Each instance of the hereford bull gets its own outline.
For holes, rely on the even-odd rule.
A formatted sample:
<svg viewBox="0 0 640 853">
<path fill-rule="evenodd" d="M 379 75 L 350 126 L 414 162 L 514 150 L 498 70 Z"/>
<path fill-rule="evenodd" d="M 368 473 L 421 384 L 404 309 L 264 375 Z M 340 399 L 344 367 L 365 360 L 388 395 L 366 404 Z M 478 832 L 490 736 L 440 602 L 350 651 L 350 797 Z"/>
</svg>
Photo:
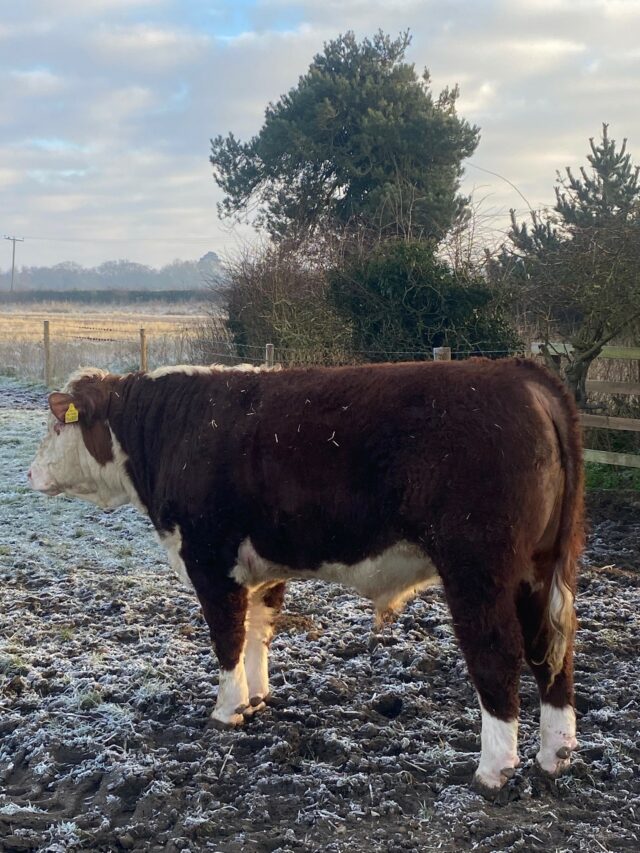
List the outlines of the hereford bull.
<svg viewBox="0 0 640 853">
<path fill-rule="evenodd" d="M 541 698 L 539 766 L 553 776 L 566 768 L 576 744 L 572 668 L 576 560 L 582 545 L 581 447 L 575 408 L 561 383 L 531 361 L 506 360 L 265 371 L 182 366 L 120 376 L 92 368 L 75 373 L 63 391 L 50 394 L 50 425 L 28 474 L 33 488 L 50 495 L 65 493 L 110 508 L 130 502 L 148 514 L 168 552 L 169 561 L 198 594 L 220 667 L 218 699 L 212 716 L 219 724 L 234 725 L 264 707 L 269 693 L 267 649 L 288 579 L 310 577 L 345 583 L 371 599 L 380 613 L 394 610 L 419 589 L 440 580 L 482 709 L 481 754 L 475 782 L 484 789 L 499 790 L 517 767 L 518 683 L 523 657 L 534 672 Z"/>
</svg>

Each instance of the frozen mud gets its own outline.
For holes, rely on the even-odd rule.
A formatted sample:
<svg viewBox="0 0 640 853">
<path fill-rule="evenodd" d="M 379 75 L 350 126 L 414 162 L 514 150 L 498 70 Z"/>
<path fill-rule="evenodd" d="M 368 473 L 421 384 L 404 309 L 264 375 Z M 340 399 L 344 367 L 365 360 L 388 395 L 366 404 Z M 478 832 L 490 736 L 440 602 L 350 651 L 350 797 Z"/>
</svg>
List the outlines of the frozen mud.
<svg viewBox="0 0 640 853">
<path fill-rule="evenodd" d="M 479 753 L 479 712 L 441 592 L 434 588 L 414 600 L 392 626 L 374 632 L 370 605 L 340 587 L 312 582 L 291 584 L 271 656 L 273 702 L 241 730 L 221 732 L 207 726 L 217 690 L 217 670 L 197 601 L 169 569 L 146 521 L 129 507 L 109 514 L 66 498 L 48 499 L 30 492 L 24 476 L 45 422 L 44 394 L 3 378 L 0 389 L 0 851 L 195 851 L 234 853 L 258 851 L 528 851 L 619 851 L 640 849 L 640 694 L 640 497 L 599 493 L 590 497 L 591 531 L 580 583 L 576 676 L 580 749 L 568 774 L 554 783 L 536 774 L 538 703 L 532 677 L 523 672 L 520 752 L 522 766 L 497 803 L 489 803 L 468 788 Z"/>
</svg>

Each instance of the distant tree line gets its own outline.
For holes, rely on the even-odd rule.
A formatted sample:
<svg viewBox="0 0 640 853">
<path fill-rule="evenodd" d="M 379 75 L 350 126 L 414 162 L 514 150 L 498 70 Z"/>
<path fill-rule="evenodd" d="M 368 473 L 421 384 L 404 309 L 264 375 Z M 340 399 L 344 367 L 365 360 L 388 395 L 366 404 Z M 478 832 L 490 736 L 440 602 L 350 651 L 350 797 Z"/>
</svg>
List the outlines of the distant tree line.
<svg viewBox="0 0 640 853">
<path fill-rule="evenodd" d="M 111 290 L 144 291 L 196 290 L 207 287 L 218 288 L 223 278 L 223 269 L 218 256 L 210 251 L 197 261 L 185 261 L 177 260 L 158 269 L 125 260 L 109 261 L 95 267 L 87 268 L 72 262 L 65 262 L 49 267 L 22 267 L 16 274 L 14 287 L 17 292 L 34 290 L 51 291 L 90 291 Z M 10 271 L 0 273 L 0 291 L 5 292 L 10 289 Z"/>
<path fill-rule="evenodd" d="M 11 293 L 5 292 L 0 292 L 0 304 L 17 304 L 69 302 L 87 305 L 131 305 L 148 303 L 158 301 L 169 304 L 203 300 L 203 294 L 209 297 L 209 293 L 200 288 L 196 290 L 127 290 L 123 289 L 101 290 L 30 290 Z"/>
</svg>

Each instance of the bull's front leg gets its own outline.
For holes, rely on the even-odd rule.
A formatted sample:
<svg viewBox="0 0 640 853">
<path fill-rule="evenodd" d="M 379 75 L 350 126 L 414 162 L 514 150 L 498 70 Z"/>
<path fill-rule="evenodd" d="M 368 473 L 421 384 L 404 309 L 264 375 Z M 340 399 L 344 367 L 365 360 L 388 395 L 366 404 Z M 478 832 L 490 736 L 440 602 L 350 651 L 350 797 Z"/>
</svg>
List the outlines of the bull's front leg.
<svg viewBox="0 0 640 853">
<path fill-rule="evenodd" d="M 245 663 L 250 703 L 248 713 L 254 713 L 264 708 L 269 694 L 268 653 L 274 630 L 274 622 L 283 604 L 285 589 L 285 583 L 278 583 L 270 586 L 259 588 L 251 593 L 249 600 L 247 623 L 247 637 L 245 651 Z"/>
<path fill-rule="evenodd" d="M 203 584 L 197 584 L 196 589 L 210 633 L 213 647 L 219 663 L 219 687 L 216 705 L 211 717 L 212 721 L 222 726 L 236 726 L 244 721 L 244 715 L 249 707 L 249 691 L 245 669 L 244 655 L 246 639 L 246 622 L 248 602 L 248 590 L 228 577 Z"/>
</svg>

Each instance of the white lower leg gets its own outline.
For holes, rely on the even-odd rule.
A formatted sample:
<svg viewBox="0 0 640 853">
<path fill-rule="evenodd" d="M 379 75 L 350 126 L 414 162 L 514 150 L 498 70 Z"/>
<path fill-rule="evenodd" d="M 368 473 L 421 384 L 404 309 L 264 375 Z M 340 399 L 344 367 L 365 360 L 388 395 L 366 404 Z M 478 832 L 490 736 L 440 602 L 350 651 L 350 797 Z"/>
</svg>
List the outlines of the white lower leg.
<svg viewBox="0 0 640 853">
<path fill-rule="evenodd" d="M 212 719 L 225 725 L 237 725 L 243 722 L 243 712 L 249 703 L 249 694 L 243 657 L 233 670 L 220 669 L 218 695 L 215 708 L 211 715 Z"/>
<path fill-rule="evenodd" d="M 518 723 L 517 719 L 505 722 L 490 714 L 481 703 L 482 718 L 481 741 L 481 756 L 475 779 L 485 787 L 497 790 L 503 786 L 519 763 L 517 752 L 517 745 Z"/>
<path fill-rule="evenodd" d="M 258 638 L 253 638 L 253 643 L 249 640 L 247 644 L 245 661 L 246 665 L 249 699 L 251 707 L 256 707 L 263 704 L 269 693 L 268 658 L 268 647 L 266 642 Z"/>
<path fill-rule="evenodd" d="M 245 650 L 245 664 L 249 695 L 250 707 L 256 710 L 264 707 L 264 700 L 269 696 L 268 650 L 273 631 L 274 610 L 263 603 L 262 598 L 257 593 L 249 604 L 247 623 L 247 638 Z"/>
<path fill-rule="evenodd" d="M 574 709 L 569 705 L 559 708 L 553 706 L 547 703 L 541 703 L 540 724 L 540 749 L 536 757 L 539 766 L 547 773 L 554 776 L 559 775 L 569 766 L 571 751 L 577 747 L 576 732 L 576 721 Z"/>
</svg>

